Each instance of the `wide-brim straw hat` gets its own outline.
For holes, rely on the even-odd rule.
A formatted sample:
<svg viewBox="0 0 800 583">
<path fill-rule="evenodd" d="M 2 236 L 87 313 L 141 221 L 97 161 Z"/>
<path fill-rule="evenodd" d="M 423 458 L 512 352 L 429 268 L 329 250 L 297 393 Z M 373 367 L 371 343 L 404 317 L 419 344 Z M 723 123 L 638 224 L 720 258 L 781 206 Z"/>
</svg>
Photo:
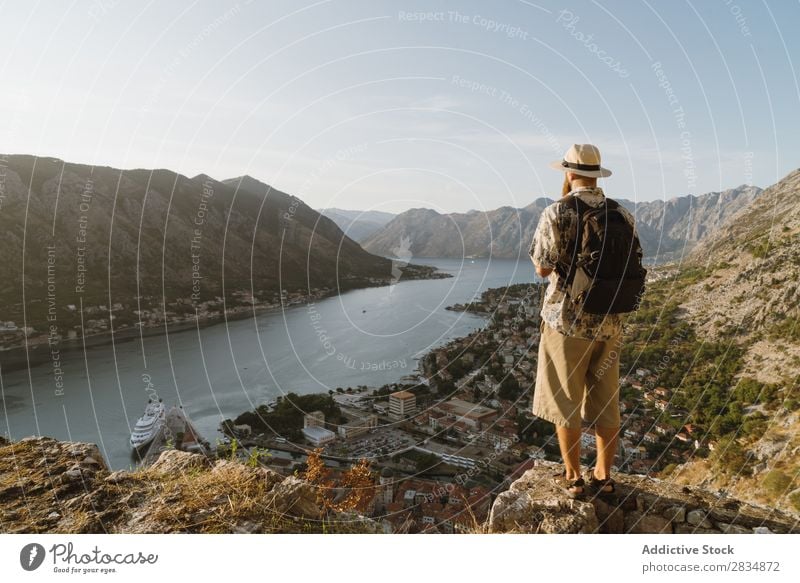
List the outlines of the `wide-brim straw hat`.
<svg viewBox="0 0 800 583">
<path fill-rule="evenodd" d="M 602 167 L 600 153 L 598 148 L 591 144 L 573 144 L 566 152 L 563 159 L 555 161 L 550 163 L 550 167 L 565 172 L 571 172 L 582 176 L 593 177 L 609 177 L 612 173 L 610 170 Z"/>
</svg>

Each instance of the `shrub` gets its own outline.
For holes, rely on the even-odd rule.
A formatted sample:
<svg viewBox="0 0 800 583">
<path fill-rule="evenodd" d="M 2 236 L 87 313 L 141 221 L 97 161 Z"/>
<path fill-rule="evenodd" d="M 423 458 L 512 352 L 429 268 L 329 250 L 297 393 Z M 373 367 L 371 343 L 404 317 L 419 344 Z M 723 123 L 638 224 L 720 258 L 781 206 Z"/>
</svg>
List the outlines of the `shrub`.
<svg viewBox="0 0 800 583">
<path fill-rule="evenodd" d="M 790 494 L 788 498 L 790 503 L 799 513 L 800 511 L 800 490 L 796 490 Z"/>
<path fill-rule="evenodd" d="M 727 435 L 719 440 L 711 457 L 713 463 L 716 469 L 722 473 L 731 475 L 744 474 L 749 474 L 751 471 L 751 456 L 735 439 L 732 435 Z"/>
<path fill-rule="evenodd" d="M 762 485 L 767 492 L 774 497 L 779 497 L 786 493 L 792 483 L 792 479 L 780 470 L 770 470 L 762 481 Z"/>
<path fill-rule="evenodd" d="M 674 463 L 669 463 L 661 472 L 662 477 L 668 477 L 674 472 L 677 467 L 678 466 Z"/>
<path fill-rule="evenodd" d="M 762 258 L 766 257 L 770 249 L 770 245 L 768 240 L 758 242 L 754 242 L 745 244 L 744 248 L 749 252 L 756 258 Z"/>
</svg>

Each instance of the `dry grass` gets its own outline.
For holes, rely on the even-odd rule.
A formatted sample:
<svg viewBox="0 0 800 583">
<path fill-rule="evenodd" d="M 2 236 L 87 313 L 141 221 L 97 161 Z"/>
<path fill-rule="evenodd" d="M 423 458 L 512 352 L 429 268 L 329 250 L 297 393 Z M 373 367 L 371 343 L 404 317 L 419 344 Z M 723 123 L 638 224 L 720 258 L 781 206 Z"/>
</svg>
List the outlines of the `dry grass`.
<svg viewBox="0 0 800 583">
<path fill-rule="evenodd" d="M 270 508 L 267 503 L 270 485 L 258 471 L 247 471 L 243 465 L 240 472 L 233 466 L 221 471 L 192 470 L 175 476 L 141 471 L 136 477 L 148 484 L 155 502 L 152 519 L 178 531 L 213 533 L 233 532 L 244 523 L 257 523 L 266 532 L 292 530 L 292 522 Z"/>
<path fill-rule="evenodd" d="M 145 533 L 216 533 L 249 532 L 280 533 L 366 532 L 370 526 L 331 510 L 320 520 L 292 516 L 275 508 L 270 491 L 283 477 L 268 470 L 235 462 L 221 462 L 214 466 L 167 472 L 144 469 L 125 474 L 118 482 L 107 482 L 108 470 L 100 469 L 81 479 L 63 481 L 63 473 L 78 461 L 66 453 L 71 445 L 48 440 L 0 445 L 0 532 L 51 533 Z M 45 455 L 46 449 L 62 446 L 60 455 Z"/>
</svg>

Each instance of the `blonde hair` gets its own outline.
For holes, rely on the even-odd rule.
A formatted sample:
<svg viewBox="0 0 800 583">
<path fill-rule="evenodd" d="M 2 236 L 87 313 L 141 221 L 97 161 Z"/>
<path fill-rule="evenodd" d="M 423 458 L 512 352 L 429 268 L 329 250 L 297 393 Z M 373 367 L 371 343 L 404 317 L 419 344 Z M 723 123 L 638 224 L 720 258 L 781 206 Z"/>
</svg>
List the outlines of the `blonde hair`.
<svg viewBox="0 0 800 583">
<path fill-rule="evenodd" d="M 573 188 L 570 180 L 569 179 L 569 173 L 565 171 L 564 176 L 564 181 L 562 185 L 562 196 L 567 195 Z M 597 181 L 597 178 L 587 177 L 577 175 L 574 181 L 580 182 L 581 184 L 596 185 Z"/>
<path fill-rule="evenodd" d="M 564 179 L 562 187 L 562 196 L 564 196 L 568 194 L 571 190 L 570 182 L 568 178 L 568 174 L 564 172 Z"/>
</svg>

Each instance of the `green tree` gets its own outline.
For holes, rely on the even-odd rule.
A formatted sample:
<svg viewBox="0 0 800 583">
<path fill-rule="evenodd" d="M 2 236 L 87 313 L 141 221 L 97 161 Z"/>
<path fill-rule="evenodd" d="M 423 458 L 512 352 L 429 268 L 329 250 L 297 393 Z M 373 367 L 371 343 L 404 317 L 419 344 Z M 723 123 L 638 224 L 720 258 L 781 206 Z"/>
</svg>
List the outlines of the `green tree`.
<svg viewBox="0 0 800 583">
<path fill-rule="evenodd" d="M 513 401 L 517 399 L 521 392 L 521 388 L 516 378 L 509 374 L 501 383 L 498 393 L 500 398 Z"/>
<path fill-rule="evenodd" d="M 750 453 L 743 448 L 736 440 L 731 433 L 721 438 L 717 443 L 711 457 L 712 462 L 717 470 L 724 474 L 733 475 L 750 474 L 752 462 Z"/>
</svg>

